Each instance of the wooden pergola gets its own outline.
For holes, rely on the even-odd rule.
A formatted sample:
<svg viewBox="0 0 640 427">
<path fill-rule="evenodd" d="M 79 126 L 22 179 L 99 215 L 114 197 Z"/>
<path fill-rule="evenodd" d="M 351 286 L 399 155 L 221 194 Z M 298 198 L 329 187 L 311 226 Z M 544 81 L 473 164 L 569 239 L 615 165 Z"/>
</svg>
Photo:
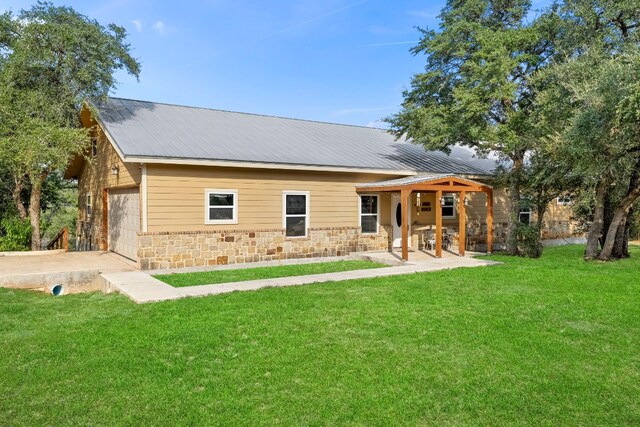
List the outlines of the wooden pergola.
<svg viewBox="0 0 640 427">
<path fill-rule="evenodd" d="M 487 252 L 491 253 L 493 248 L 493 194 L 492 187 L 482 183 L 451 175 L 421 175 L 376 183 L 361 184 L 357 188 L 357 192 L 361 193 L 368 192 L 400 192 L 401 198 L 401 206 L 402 224 L 401 228 L 402 240 L 402 260 L 408 260 L 408 229 L 410 198 L 413 192 L 427 193 L 432 192 L 436 194 L 435 212 L 436 234 L 435 253 L 436 257 L 442 257 L 442 218 L 441 199 L 444 193 L 458 193 L 459 231 L 459 254 L 464 257 L 466 238 L 466 214 L 464 201 L 467 193 L 474 192 L 482 192 L 486 194 L 487 200 Z"/>
</svg>

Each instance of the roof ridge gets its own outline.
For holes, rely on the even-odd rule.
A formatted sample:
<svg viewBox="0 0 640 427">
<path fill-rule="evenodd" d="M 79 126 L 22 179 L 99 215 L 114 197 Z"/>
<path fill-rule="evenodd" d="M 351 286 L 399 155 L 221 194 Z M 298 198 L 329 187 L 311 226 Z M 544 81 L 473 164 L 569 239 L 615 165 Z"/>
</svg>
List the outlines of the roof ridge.
<svg viewBox="0 0 640 427">
<path fill-rule="evenodd" d="M 388 129 L 359 125 L 349 124 L 330 122 L 326 121 L 297 118 L 273 115 L 256 113 L 252 113 L 207 107 L 192 106 L 181 104 L 143 100 L 130 98 L 118 97 L 113 97 L 109 96 L 109 99 L 129 101 L 140 102 L 144 103 L 164 105 L 183 108 L 204 110 L 238 114 L 262 117 L 274 118 L 284 120 L 289 120 L 307 122 L 332 125 L 377 130 L 388 132 Z"/>
</svg>

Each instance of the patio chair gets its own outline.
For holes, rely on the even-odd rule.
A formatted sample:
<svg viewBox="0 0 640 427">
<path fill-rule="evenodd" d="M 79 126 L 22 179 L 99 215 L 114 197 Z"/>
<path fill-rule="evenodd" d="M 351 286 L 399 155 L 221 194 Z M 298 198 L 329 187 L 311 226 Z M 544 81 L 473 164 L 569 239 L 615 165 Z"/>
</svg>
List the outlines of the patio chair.
<svg viewBox="0 0 640 427">
<path fill-rule="evenodd" d="M 434 250 L 435 248 L 436 239 L 435 238 L 435 234 L 433 230 L 426 230 L 424 234 L 424 241 L 425 249 L 430 250 Z"/>
<path fill-rule="evenodd" d="M 452 237 L 449 233 L 443 232 L 442 244 L 442 248 L 447 251 L 451 250 L 452 242 Z"/>
</svg>

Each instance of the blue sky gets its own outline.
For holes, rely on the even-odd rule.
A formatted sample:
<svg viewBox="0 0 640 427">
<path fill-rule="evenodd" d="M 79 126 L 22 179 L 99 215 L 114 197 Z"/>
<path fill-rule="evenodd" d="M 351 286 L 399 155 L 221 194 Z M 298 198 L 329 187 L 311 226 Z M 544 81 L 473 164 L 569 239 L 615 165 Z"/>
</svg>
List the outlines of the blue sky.
<svg viewBox="0 0 640 427">
<path fill-rule="evenodd" d="M 67 5 L 103 24 L 115 23 L 127 29 L 134 56 L 142 62 L 140 82 L 125 74 L 118 74 L 119 86 L 112 95 L 137 99 L 359 125 L 383 126 L 378 120 L 398 110 L 402 99 L 401 93 L 413 74 L 421 71 L 425 58 L 411 56 L 409 49 L 419 40 L 415 26 L 437 28 L 437 16 L 445 1 L 381 0 L 288 0 L 259 1 L 239 0 L 172 1 L 158 2 L 146 0 L 56 1 L 55 5 Z M 0 10 L 28 8 L 33 2 L 4 0 Z"/>
</svg>

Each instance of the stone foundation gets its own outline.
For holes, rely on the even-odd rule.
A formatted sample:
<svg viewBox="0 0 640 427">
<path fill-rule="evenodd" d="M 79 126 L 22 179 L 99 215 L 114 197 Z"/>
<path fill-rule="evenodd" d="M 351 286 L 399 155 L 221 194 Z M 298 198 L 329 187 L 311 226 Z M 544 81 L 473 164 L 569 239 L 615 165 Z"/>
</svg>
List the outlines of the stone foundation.
<svg viewBox="0 0 640 427">
<path fill-rule="evenodd" d="M 140 269 L 147 270 L 241 263 L 299 258 L 341 256 L 356 252 L 379 251 L 388 250 L 390 246 L 389 227 L 381 226 L 377 235 L 362 234 L 360 227 L 315 228 L 309 229 L 308 238 L 286 238 L 284 229 L 260 230 L 196 231 L 180 232 L 138 233 L 138 259 Z"/>
</svg>

